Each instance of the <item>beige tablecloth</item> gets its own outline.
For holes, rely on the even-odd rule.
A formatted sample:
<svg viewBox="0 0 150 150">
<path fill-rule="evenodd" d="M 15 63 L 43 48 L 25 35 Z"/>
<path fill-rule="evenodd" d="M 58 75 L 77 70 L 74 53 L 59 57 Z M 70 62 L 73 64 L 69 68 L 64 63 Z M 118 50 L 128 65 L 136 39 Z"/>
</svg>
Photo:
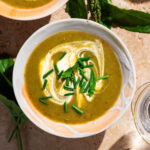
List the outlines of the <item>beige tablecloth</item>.
<svg viewBox="0 0 150 150">
<path fill-rule="evenodd" d="M 79 139 L 66 139 L 53 136 L 44 132 L 38 128 L 29 121 L 27 123 L 24 127 L 21 128 L 21 134 L 22 134 L 24 150 L 150 150 L 150 146 L 143 141 L 136 131 L 131 113 L 131 109 L 130 107 L 123 117 L 116 124 L 106 131 L 100 134 L 91 137 Z M 23 22 L 24 21 L 15 21 L 0 17 L 0 52 L 7 52 L 15 57 L 21 46 L 30 35 L 39 28 L 48 23 L 65 18 L 69 18 L 68 14 L 65 13 L 65 6 L 59 10 L 52 15 L 39 20 Z M 135 33 L 124 30 L 117 27 L 112 29 L 117 35 L 121 38 L 128 48 L 133 58 L 135 64 L 137 77 L 137 87 L 150 80 L 150 34 Z M 18 150 L 18 145 L 16 137 L 8 145 L 7 140 L 9 135 L 13 128 L 13 122 L 11 118 L 10 114 L 3 104 L 0 103 L 0 150 Z M 138 9 L 146 12 L 150 12 L 150 0 L 113 0 L 113 3 L 121 7 Z"/>
</svg>

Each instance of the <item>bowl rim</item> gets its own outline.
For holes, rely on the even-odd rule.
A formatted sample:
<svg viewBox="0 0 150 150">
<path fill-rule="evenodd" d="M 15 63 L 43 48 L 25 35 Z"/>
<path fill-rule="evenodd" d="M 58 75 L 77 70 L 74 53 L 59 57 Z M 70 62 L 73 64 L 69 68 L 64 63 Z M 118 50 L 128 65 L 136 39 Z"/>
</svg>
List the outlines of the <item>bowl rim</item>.
<svg viewBox="0 0 150 150">
<path fill-rule="evenodd" d="M 45 131 L 50 134 L 61 137 L 66 138 L 82 138 L 92 136 L 102 132 L 108 129 L 114 125 L 114 124 L 120 120 L 127 110 L 131 104 L 133 97 L 135 93 L 136 85 L 136 73 L 134 63 L 132 58 L 126 46 L 118 36 L 112 31 L 103 25 L 100 24 L 90 20 L 84 19 L 80 19 L 73 18 L 69 19 L 65 19 L 50 23 L 42 27 L 33 33 L 24 43 L 20 49 L 16 58 L 16 60 L 13 71 L 13 88 L 15 95 L 17 101 L 20 107 L 25 114 L 31 122 L 41 129 Z M 17 92 L 14 85 L 15 85 L 14 81 L 15 71 L 17 69 L 16 66 L 18 62 L 17 61 L 21 54 L 21 52 L 23 49 L 24 45 L 30 41 L 30 39 L 40 32 L 46 29 L 50 26 L 55 26 L 55 24 L 60 24 L 66 22 L 64 23 L 74 22 L 78 22 L 87 23 L 87 22 L 94 27 L 94 26 L 98 27 L 102 30 L 108 33 L 122 46 L 130 60 L 132 67 L 133 71 L 132 69 L 134 80 L 135 80 L 132 94 L 129 102 L 126 106 L 126 108 L 121 111 L 120 115 L 110 124 L 108 125 L 102 130 L 95 132 L 90 133 L 83 135 L 69 136 L 65 136 L 58 133 L 53 133 L 49 132 L 39 125 L 40 124 L 35 123 L 31 117 L 28 117 L 27 113 L 26 113 L 22 107 L 20 102 L 18 98 L 17 100 Z"/>
<path fill-rule="evenodd" d="M 60 0 L 57 2 L 51 7 L 49 7 L 46 11 L 41 13 L 37 13 L 36 15 L 33 15 L 25 17 L 16 17 L 0 13 L 0 15 L 9 19 L 21 21 L 30 21 L 40 19 L 48 16 L 52 14 L 59 9 L 64 5 L 66 4 L 68 0 Z M 34 8 L 27 9 L 19 8 L 12 6 L 6 3 L 7 6 L 13 9 L 16 8 L 16 9 L 28 11 L 28 10 L 33 11 L 37 9 L 41 8 L 51 3 L 51 2 L 48 3 L 42 6 Z M 54 10 L 53 7 L 57 6 L 55 5 L 58 5 Z M 5 2 L 0 2 L 3 3 Z M 23 13 L 25 13 L 24 11 Z"/>
</svg>

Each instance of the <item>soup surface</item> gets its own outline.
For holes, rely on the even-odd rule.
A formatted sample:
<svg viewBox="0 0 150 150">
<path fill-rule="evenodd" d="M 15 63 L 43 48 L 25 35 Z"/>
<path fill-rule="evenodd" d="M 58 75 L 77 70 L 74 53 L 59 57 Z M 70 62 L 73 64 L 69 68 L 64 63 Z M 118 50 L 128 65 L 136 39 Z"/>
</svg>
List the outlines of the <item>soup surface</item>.
<svg viewBox="0 0 150 150">
<path fill-rule="evenodd" d="M 79 31 L 65 31 L 53 35 L 48 38 L 39 44 L 32 53 L 27 62 L 24 76 L 25 80 L 25 84 L 26 90 L 30 100 L 37 110 L 45 116 L 54 121 L 69 124 L 79 124 L 95 120 L 106 113 L 116 102 L 120 94 L 122 82 L 122 74 L 121 70 L 120 65 L 114 52 L 110 46 L 104 41 L 98 37 L 94 35 L 85 32 Z"/>
<path fill-rule="evenodd" d="M 20 8 L 34 8 L 39 7 L 48 3 L 53 0 L 0 0 L 1 1 L 2 1 L 10 5 Z"/>
</svg>

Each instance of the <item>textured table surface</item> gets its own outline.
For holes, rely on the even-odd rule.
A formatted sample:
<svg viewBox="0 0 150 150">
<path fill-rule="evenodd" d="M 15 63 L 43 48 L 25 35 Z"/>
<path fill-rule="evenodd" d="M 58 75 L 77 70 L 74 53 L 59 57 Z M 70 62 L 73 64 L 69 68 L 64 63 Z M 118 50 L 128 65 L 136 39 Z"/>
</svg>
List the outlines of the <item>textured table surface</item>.
<svg viewBox="0 0 150 150">
<path fill-rule="evenodd" d="M 106 131 L 97 135 L 91 137 L 79 139 L 70 139 L 60 138 L 46 133 L 41 130 L 34 125 L 29 121 L 27 123 L 24 127 L 21 127 L 21 134 L 22 134 L 24 150 L 150 150 L 150 145 L 146 144 L 141 138 L 138 134 L 135 128 L 131 112 L 131 107 L 125 114 L 116 124 Z M 65 12 L 65 6 L 64 6 L 52 15 L 39 20 L 25 22 L 19 21 L 10 20 L 2 17 L 0 17 L 0 53 L 7 52 L 15 57 L 21 46 L 30 35 L 39 28 L 48 23 L 51 22 L 70 17 Z M 150 34 L 133 33 L 119 28 L 113 28 L 112 30 L 121 38 L 128 48 L 132 56 L 133 60 L 135 64 L 137 77 L 137 87 L 150 80 Z M 10 115 L 8 111 L 3 104 L 0 103 L 0 150 L 18 150 L 18 145 L 16 137 L 8 145 L 7 140 L 9 135 L 12 130 L 13 126 L 13 122 Z M 121 7 L 126 8 L 132 8 L 150 13 L 150 0 L 113 0 L 113 3 Z"/>
</svg>

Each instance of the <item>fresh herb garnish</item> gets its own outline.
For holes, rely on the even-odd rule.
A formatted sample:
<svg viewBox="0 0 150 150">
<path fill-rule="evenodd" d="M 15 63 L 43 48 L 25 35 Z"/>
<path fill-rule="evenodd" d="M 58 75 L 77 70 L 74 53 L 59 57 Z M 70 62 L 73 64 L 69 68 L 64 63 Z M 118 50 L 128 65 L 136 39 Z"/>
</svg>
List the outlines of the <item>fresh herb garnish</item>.
<svg viewBox="0 0 150 150">
<path fill-rule="evenodd" d="M 78 85 L 79 81 L 80 83 L 79 79 L 78 79 L 75 84 L 74 87 L 74 89 L 76 89 Z"/>
<path fill-rule="evenodd" d="M 53 97 L 52 96 L 49 96 L 45 97 L 40 97 L 41 100 L 49 99 Z"/>
<path fill-rule="evenodd" d="M 64 105 L 64 109 L 65 113 L 69 112 L 67 110 L 67 102 L 65 100 Z"/>
<path fill-rule="evenodd" d="M 62 77 L 65 78 L 70 78 L 72 74 L 74 68 L 72 67 L 71 67 L 68 69 L 64 72 L 63 71 Z"/>
<path fill-rule="evenodd" d="M 89 90 L 87 95 L 90 97 L 92 97 L 94 94 L 95 89 L 96 85 L 96 81 L 94 72 L 91 68 L 90 77 L 90 84 L 89 82 L 90 86 L 89 84 Z"/>
<path fill-rule="evenodd" d="M 62 77 L 65 78 L 72 78 L 73 76 L 73 72 L 76 71 L 78 70 L 76 69 L 80 66 L 79 65 L 77 62 L 73 67 L 68 68 L 64 73 L 63 71 Z"/>
<path fill-rule="evenodd" d="M 46 86 L 48 82 L 47 78 L 46 80 L 45 78 L 42 89 L 45 90 Z"/>
<path fill-rule="evenodd" d="M 82 71 L 80 71 L 81 76 L 87 81 L 89 80 L 87 78 Z"/>
<path fill-rule="evenodd" d="M 80 68 L 78 69 L 83 73 L 87 72 L 83 69 L 81 68 Z M 84 67 L 85 67 L 85 66 L 84 65 Z"/>
<path fill-rule="evenodd" d="M 81 86 L 80 91 L 81 93 L 84 92 L 84 89 L 86 85 L 86 82 L 83 82 L 82 87 Z"/>
<path fill-rule="evenodd" d="M 81 57 L 77 59 L 80 61 L 86 61 L 90 59 L 90 56 L 86 56 L 88 57 Z"/>
<path fill-rule="evenodd" d="M 80 87 L 82 87 L 83 82 L 84 78 L 82 77 L 80 81 Z"/>
<path fill-rule="evenodd" d="M 87 64 L 89 65 L 85 65 L 84 68 L 89 68 L 95 66 L 92 64 Z"/>
<path fill-rule="evenodd" d="M 69 86 L 70 78 L 68 78 L 70 77 L 66 78 L 66 86 Z"/>
<path fill-rule="evenodd" d="M 54 64 L 54 68 L 55 68 L 57 75 L 59 72 L 59 70 L 57 64 Z"/>
<path fill-rule="evenodd" d="M 100 80 L 109 78 L 109 75 L 105 75 L 105 76 L 98 77 L 97 80 Z"/>
<path fill-rule="evenodd" d="M 58 75 L 57 79 L 58 81 L 61 77 L 64 71 L 62 70 Z"/>
<path fill-rule="evenodd" d="M 85 94 L 88 90 L 90 86 L 90 82 L 89 81 L 84 90 L 84 92 Z"/>
<path fill-rule="evenodd" d="M 60 60 L 64 58 L 64 57 L 67 53 L 65 51 L 59 59 Z"/>
<path fill-rule="evenodd" d="M 55 70 L 51 69 L 50 71 L 43 75 L 43 79 L 47 77 L 49 75 Z"/>
<path fill-rule="evenodd" d="M 73 91 L 74 89 L 65 85 L 64 88 L 64 89 L 69 91 Z"/>
<path fill-rule="evenodd" d="M 70 96 L 75 94 L 73 93 L 68 93 L 64 94 L 64 96 Z"/>
<path fill-rule="evenodd" d="M 45 101 L 41 99 L 39 99 L 40 102 L 46 105 L 47 105 L 49 104 Z"/>
<path fill-rule="evenodd" d="M 79 59 L 78 58 L 78 63 L 82 66 L 80 67 L 84 67 L 84 63 Z"/>
<path fill-rule="evenodd" d="M 75 90 L 76 82 L 77 82 L 76 79 L 75 74 L 73 77 L 73 82 L 74 88 Z"/>
<path fill-rule="evenodd" d="M 74 105 L 71 107 L 79 113 L 82 114 L 85 113 Z"/>
</svg>

